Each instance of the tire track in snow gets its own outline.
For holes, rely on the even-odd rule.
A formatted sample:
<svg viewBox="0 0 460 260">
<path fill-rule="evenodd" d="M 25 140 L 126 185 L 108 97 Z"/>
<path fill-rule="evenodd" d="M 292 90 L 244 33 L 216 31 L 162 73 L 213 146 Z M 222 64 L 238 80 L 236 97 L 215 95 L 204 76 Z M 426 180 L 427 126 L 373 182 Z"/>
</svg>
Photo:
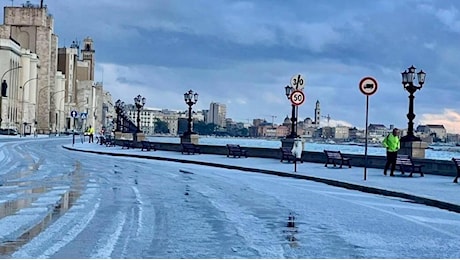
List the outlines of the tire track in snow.
<svg viewBox="0 0 460 260">
<path fill-rule="evenodd" d="M 99 248 L 98 248 L 96 252 L 92 254 L 89 258 L 94 259 L 106 259 L 110 258 L 111 255 L 120 236 L 126 221 L 126 213 L 118 212 L 113 225 L 117 227 L 115 231 L 114 232 L 110 232 L 111 234 L 105 242 L 100 239 L 97 244 L 102 243 L 105 245 Z"/>
<path fill-rule="evenodd" d="M 138 217 L 138 224 L 136 232 L 136 237 L 139 237 L 141 229 L 142 229 L 144 225 L 143 222 L 143 206 L 142 208 L 143 203 L 142 198 L 138 189 L 137 188 L 137 187 L 132 186 L 132 190 L 134 191 L 136 197 L 136 201 L 138 204 L 138 212 L 139 210 Z"/>
</svg>

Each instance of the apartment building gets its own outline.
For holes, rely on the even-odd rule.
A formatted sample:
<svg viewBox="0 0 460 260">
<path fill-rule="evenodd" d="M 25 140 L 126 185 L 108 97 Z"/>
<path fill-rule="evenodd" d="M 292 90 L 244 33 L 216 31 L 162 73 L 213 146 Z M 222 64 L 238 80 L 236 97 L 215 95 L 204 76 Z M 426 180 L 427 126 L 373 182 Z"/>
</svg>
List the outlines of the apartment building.
<svg viewBox="0 0 460 260">
<path fill-rule="evenodd" d="M 226 117 L 226 106 L 227 105 L 219 103 L 213 102 L 210 104 L 210 108 L 208 112 L 207 119 L 206 123 L 211 123 L 215 124 L 223 129 L 226 125 L 226 121 L 225 123 Z"/>
</svg>

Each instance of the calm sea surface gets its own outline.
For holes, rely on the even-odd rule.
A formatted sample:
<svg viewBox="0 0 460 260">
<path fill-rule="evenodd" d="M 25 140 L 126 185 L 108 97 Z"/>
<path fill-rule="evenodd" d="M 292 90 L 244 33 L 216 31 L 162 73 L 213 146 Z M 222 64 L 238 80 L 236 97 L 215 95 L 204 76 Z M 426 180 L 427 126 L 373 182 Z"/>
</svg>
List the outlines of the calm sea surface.
<svg viewBox="0 0 460 260">
<path fill-rule="evenodd" d="M 229 138 L 207 137 L 200 137 L 199 144 L 220 145 L 224 146 L 230 143 L 248 147 L 277 148 L 281 147 L 281 140 L 252 139 L 246 138 Z M 314 143 L 306 142 L 304 146 L 304 151 L 310 151 L 321 152 L 324 150 L 339 150 L 343 153 L 352 154 L 360 154 L 364 155 L 366 147 L 357 145 L 337 144 Z M 452 157 L 460 157 L 460 147 L 452 146 L 430 146 L 430 149 L 426 149 L 425 156 L 428 159 L 447 160 L 451 160 Z M 149 137 L 148 139 L 153 142 L 176 143 L 180 143 L 180 137 Z M 368 146 L 368 155 L 376 155 L 385 156 L 385 149 L 382 147 L 378 147 Z"/>
</svg>

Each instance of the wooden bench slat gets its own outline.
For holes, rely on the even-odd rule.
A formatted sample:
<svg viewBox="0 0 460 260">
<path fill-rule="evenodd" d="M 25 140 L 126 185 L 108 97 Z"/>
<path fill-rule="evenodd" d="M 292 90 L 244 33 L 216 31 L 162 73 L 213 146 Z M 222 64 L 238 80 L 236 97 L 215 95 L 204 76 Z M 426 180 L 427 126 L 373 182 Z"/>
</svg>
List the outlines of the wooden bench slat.
<svg viewBox="0 0 460 260">
<path fill-rule="evenodd" d="M 331 163 L 336 167 L 337 164 L 340 163 L 340 167 L 341 169 L 344 164 L 347 165 L 348 165 L 349 168 L 351 168 L 350 160 L 352 159 L 345 157 L 344 157 L 340 151 L 323 150 L 326 156 L 326 161 L 325 166 L 326 168 L 328 164 Z"/>
<path fill-rule="evenodd" d="M 241 156 L 245 156 L 247 159 L 247 151 L 241 148 L 240 145 L 234 144 L 227 144 L 227 157 L 232 156 L 235 158 L 237 158 L 235 157 L 241 158 Z"/>
<path fill-rule="evenodd" d="M 185 153 L 189 154 L 193 154 L 197 153 L 200 154 L 200 148 L 194 144 L 192 143 L 181 143 L 182 149 L 181 153 L 183 154 Z"/>
<path fill-rule="evenodd" d="M 135 148 L 134 143 L 132 141 L 128 140 L 123 140 L 122 143 L 122 149 L 124 149 Z"/>
<path fill-rule="evenodd" d="M 419 173 L 421 176 L 422 178 L 424 175 L 422 169 L 423 165 L 419 164 L 415 164 L 412 159 L 409 155 L 397 155 L 396 164 L 397 165 L 398 165 L 402 174 L 405 174 L 406 170 L 410 172 L 409 177 L 413 177 L 413 173 Z"/>
<path fill-rule="evenodd" d="M 291 149 L 287 147 L 280 147 L 281 156 L 281 160 L 279 161 L 283 162 L 286 159 L 289 164 L 292 160 L 292 162 L 299 161 L 292 153 Z M 303 163 L 302 157 L 301 159 L 300 157 L 300 162 Z"/>
<path fill-rule="evenodd" d="M 145 148 L 148 151 L 152 151 L 150 150 L 156 151 L 157 149 L 156 145 L 154 143 L 147 141 L 141 141 L 141 150 L 142 152 Z"/>
</svg>

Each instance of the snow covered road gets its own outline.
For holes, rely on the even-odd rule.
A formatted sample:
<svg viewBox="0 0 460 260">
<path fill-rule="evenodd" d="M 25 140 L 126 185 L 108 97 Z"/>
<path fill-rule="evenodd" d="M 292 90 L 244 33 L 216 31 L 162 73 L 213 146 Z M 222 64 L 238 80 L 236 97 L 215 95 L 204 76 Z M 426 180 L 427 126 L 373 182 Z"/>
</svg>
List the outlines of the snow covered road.
<svg viewBox="0 0 460 260">
<path fill-rule="evenodd" d="M 451 212 L 395 199 L 348 190 L 302 180 L 187 164 L 80 153 L 65 150 L 61 146 L 72 141 L 68 138 L 45 138 L 0 142 L 0 176 L 3 184 L 0 188 L 0 246 L 3 257 L 24 258 L 460 258 L 460 215 Z M 294 220 L 288 221 L 290 215 Z"/>
</svg>

